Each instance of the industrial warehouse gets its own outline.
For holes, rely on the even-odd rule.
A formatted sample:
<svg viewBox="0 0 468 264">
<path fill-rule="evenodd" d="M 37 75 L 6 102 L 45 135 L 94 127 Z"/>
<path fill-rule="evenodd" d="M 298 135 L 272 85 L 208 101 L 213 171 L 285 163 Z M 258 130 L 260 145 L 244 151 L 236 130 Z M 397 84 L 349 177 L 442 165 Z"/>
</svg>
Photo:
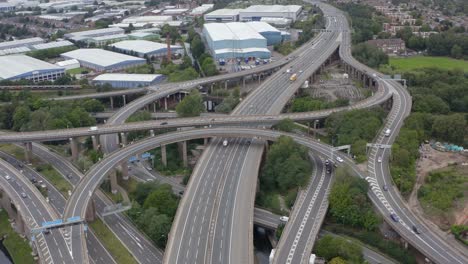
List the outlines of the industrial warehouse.
<svg viewBox="0 0 468 264">
<path fill-rule="evenodd" d="M 0 56 L 0 65 L 2 65 L 2 69 L 0 72 L 0 80 L 9 80 L 14 81 L 22 79 L 26 79 L 35 82 L 48 81 L 55 80 L 60 77 L 64 75 L 64 68 L 59 66 L 42 61 L 25 55 L 10 55 L 6 56 Z"/>
<path fill-rule="evenodd" d="M 264 59 L 270 58 L 271 53 L 267 48 L 267 46 L 278 44 L 288 35 L 283 35 L 282 32 L 264 22 L 249 22 L 245 23 L 235 22 L 229 23 L 214 23 L 204 24 L 203 33 L 209 48 L 211 55 L 216 59 L 240 58 L 253 57 Z"/>
<path fill-rule="evenodd" d="M 128 41 L 123 41 L 115 43 L 110 45 L 116 51 L 131 55 L 134 55 L 140 57 L 156 58 L 161 57 L 167 56 L 168 51 L 167 44 L 159 43 L 150 41 L 142 40 L 126 40 Z M 183 54 L 184 50 L 183 47 L 176 45 L 170 45 L 171 54 Z"/>
<path fill-rule="evenodd" d="M 160 82 L 164 80 L 164 76 L 159 74 L 129 74 L 111 73 L 107 73 L 98 76 L 93 79 L 93 83 L 99 85 L 110 84 L 114 88 L 132 88 L 148 86 Z"/>
<path fill-rule="evenodd" d="M 204 20 L 207 22 L 235 22 L 240 21 L 244 22 L 253 21 L 261 21 L 264 19 L 280 19 L 287 20 L 289 24 L 295 21 L 301 12 L 302 10 L 302 6 L 296 5 L 253 5 L 249 7 L 244 9 L 218 9 L 204 15 Z"/>
<path fill-rule="evenodd" d="M 79 61 L 81 66 L 92 69 L 96 71 L 115 71 L 137 66 L 145 64 L 147 60 L 140 58 L 122 54 L 105 50 L 99 49 L 79 49 L 75 50 L 61 54 L 62 57 L 66 59 L 75 59 Z"/>
</svg>

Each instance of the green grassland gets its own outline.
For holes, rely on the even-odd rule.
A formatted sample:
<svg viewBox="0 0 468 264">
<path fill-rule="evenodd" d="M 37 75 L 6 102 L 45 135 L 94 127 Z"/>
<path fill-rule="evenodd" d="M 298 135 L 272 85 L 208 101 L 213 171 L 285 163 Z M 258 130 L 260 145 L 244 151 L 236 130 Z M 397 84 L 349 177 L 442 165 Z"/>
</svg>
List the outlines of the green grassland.
<svg viewBox="0 0 468 264">
<path fill-rule="evenodd" d="M 463 70 L 464 72 L 468 72 L 468 61 L 463 60 L 459 60 L 446 57 L 417 56 L 405 58 L 394 58 L 390 57 L 390 65 L 397 71 L 409 71 L 422 68 L 435 67 L 443 69 L 454 69 L 458 68 Z"/>
</svg>

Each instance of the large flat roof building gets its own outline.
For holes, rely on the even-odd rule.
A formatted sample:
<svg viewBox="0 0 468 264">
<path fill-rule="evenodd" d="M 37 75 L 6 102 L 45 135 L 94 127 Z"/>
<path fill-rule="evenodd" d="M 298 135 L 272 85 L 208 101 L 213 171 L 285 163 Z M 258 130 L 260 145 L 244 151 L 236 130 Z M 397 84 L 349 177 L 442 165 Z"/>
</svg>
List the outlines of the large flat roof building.
<svg viewBox="0 0 468 264">
<path fill-rule="evenodd" d="M 145 64 L 146 60 L 140 58 L 122 54 L 105 50 L 99 49 L 80 49 L 72 51 L 61 54 L 62 57 L 68 59 L 75 59 L 79 61 L 81 66 L 92 69 L 96 71 L 115 71 L 137 66 Z"/>
<path fill-rule="evenodd" d="M 28 47 L 36 44 L 40 44 L 45 42 L 45 40 L 41 38 L 37 37 L 33 37 L 35 38 L 31 38 L 16 40 L 11 41 L 3 42 L 0 43 L 0 50 L 16 48 L 21 47 Z"/>
<path fill-rule="evenodd" d="M 93 30 L 76 32 L 69 33 L 64 35 L 65 38 L 70 39 L 76 41 L 82 41 L 91 38 L 105 36 L 121 34 L 124 34 L 124 29 L 118 28 L 112 27 L 114 28 L 106 28 Z"/>
<path fill-rule="evenodd" d="M 210 52 L 215 59 L 238 58 L 252 57 L 261 58 L 269 58 L 271 54 L 267 47 L 267 40 L 255 30 L 245 23 L 232 22 L 234 23 L 209 23 L 204 25 L 203 33 L 209 48 Z"/>
<path fill-rule="evenodd" d="M 64 75 L 64 68 L 24 55 L 10 55 L 6 56 L 0 56 L 0 65 L 7 65 L 7 67 L 2 67 L 0 70 L 0 80 L 11 80 L 13 81 L 23 79 L 27 79 L 36 82 L 54 80 Z"/>
<path fill-rule="evenodd" d="M 267 23 L 263 22 L 254 21 L 252 22 L 248 22 L 244 23 L 246 24 L 265 38 L 266 38 L 268 46 L 277 44 L 281 42 L 282 40 L 281 32 L 279 30 L 272 26 Z"/>
<path fill-rule="evenodd" d="M 214 8 L 214 4 L 202 4 L 202 5 L 195 8 L 191 11 L 190 15 L 195 16 L 200 16 L 209 11 L 213 9 Z"/>
<path fill-rule="evenodd" d="M 167 22 L 172 21 L 172 16 L 133 16 L 135 17 L 130 17 L 123 19 L 121 23 L 128 24 L 132 23 L 133 24 L 140 23 L 144 23 L 154 25 L 161 25 Z"/>
<path fill-rule="evenodd" d="M 128 40 L 119 42 L 109 45 L 117 51 L 127 54 L 131 55 L 135 55 L 139 57 L 162 57 L 167 55 L 167 44 L 160 43 L 144 40 Z M 171 45 L 171 53 L 174 54 L 176 53 L 181 54 L 184 52 L 183 47 L 176 45 Z"/>
<path fill-rule="evenodd" d="M 239 21 L 239 12 L 243 9 L 218 9 L 204 15 L 204 18 L 205 22 L 235 22 Z"/>
<path fill-rule="evenodd" d="M 111 73 L 107 73 L 98 76 L 93 79 L 93 83 L 100 85 L 106 84 L 110 84 L 113 88 L 131 88 L 142 87 L 152 85 L 161 81 L 164 79 L 164 75 L 154 74 L 127 74 Z"/>
<path fill-rule="evenodd" d="M 74 46 L 75 45 L 71 42 L 66 40 L 62 40 L 64 41 L 59 41 L 46 43 L 40 44 L 32 45 L 32 48 L 35 50 L 40 50 L 57 48 L 68 47 Z"/>
<path fill-rule="evenodd" d="M 249 7 L 240 11 L 239 16 L 239 21 L 260 21 L 262 17 L 282 18 L 286 18 L 295 21 L 302 10 L 302 6 L 298 5 L 253 5 Z"/>
</svg>

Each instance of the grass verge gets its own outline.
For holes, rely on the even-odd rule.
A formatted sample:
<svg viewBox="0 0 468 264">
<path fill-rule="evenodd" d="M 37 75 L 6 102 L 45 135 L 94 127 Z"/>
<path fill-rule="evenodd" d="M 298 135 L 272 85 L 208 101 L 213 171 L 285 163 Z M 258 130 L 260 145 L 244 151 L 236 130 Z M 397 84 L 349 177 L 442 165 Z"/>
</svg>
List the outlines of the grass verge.
<svg viewBox="0 0 468 264">
<path fill-rule="evenodd" d="M 64 197 L 68 197 L 68 190 L 73 190 L 73 188 L 71 184 L 58 172 L 49 164 L 39 164 L 41 165 L 37 165 L 35 169 L 57 188 L 64 196 Z"/>
<path fill-rule="evenodd" d="M 13 260 L 14 263 L 28 264 L 29 263 L 33 264 L 35 262 L 31 254 L 32 250 L 27 240 L 22 238 L 14 231 L 9 222 L 7 213 L 4 210 L 0 209 L 0 237 L 6 237 L 3 242 L 3 244 L 8 251 Z"/>
<path fill-rule="evenodd" d="M 409 71 L 422 68 L 432 67 L 436 67 L 442 69 L 446 69 L 446 70 L 458 68 L 462 69 L 464 72 L 468 72 L 468 61 L 463 60 L 459 60 L 446 57 L 417 56 L 405 58 L 390 58 L 389 64 L 393 67 L 398 71 Z"/>
<path fill-rule="evenodd" d="M 117 263 L 128 264 L 137 264 L 137 262 L 130 253 L 123 245 L 114 235 L 104 223 L 99 219 L 97 219 L 91 223 L 90 222 L 90 226 L 100 240 L 113 257 Z"/>
</svg>

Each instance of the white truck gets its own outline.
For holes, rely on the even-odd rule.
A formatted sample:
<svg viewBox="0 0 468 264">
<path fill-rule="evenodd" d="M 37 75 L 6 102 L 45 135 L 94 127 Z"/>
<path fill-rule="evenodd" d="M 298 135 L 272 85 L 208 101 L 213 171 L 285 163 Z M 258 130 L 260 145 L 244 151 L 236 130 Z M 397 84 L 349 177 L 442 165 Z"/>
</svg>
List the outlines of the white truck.
<svg viewBox="0 0 468 264">
<path fill-rule="evenodd" d="M 223 146 L 226 147 L 228 144 L 228 140 L 224 140 L 223 142 Z"/>
<path fill-rule="evenodd" d="M 384 135 L 388 137 L 389 135 L 390 137 L 391 131 L 390 129 L 386 129 L 385 132 L 385 134 Z"/>
<path fill-rule="evenodd" d="M 98 130 L 98 127 L 97 126 L 93 126 L 88 129 L 89 132 L 96 131 Z"/>
</svg>

